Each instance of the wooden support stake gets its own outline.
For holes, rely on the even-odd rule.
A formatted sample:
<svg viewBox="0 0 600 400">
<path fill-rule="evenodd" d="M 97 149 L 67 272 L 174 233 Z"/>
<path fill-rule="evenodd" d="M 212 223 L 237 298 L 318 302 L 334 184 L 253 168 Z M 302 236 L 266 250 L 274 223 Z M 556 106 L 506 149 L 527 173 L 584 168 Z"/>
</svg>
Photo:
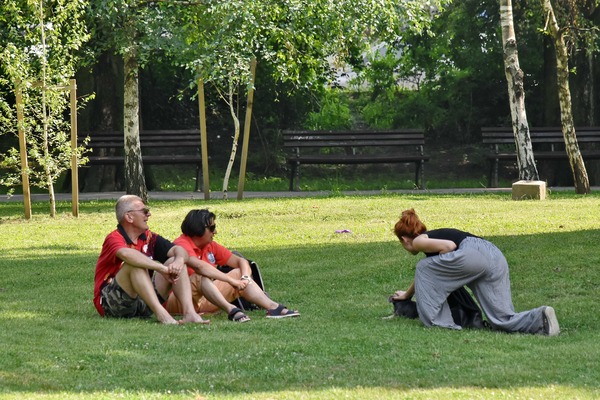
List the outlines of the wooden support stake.
<svg viewBox="0 0 600 400">
<path fill-rule="evenodd" d="M 70 83 L 69 87 L 70 93 L 71 123 L 71 145 L 72 153 L 71 157 L 72 199 L 72 212 L 74 217 L 78 217 L 79 213 L 78 169 L 77 140 L 77 96 L 77 88 L 75 79 L 70 79 Z"/>
<path fill-rule="evenodd" d="M 204 89 L 204 84 L 202 78 L 198 78 L 198 93 L 199 103 L 200 123 L 201 145 L 202 168 L 203 184 L 203 188 L 205 200 L 210 200 L 210 191 L 209 178 L 208 159 L 207 138 L 206 119 Z"/>
<path fill-rule="evenodd" d="M 17 122 L 21 163 L 21 170 L 24 206 L 25 218 L 29 220 L 32 217 L 30 188 L 27 155 L 26 142 L 24 128 L 24 107 L 22 97 L 22 89 L 20 83 L 17 83 L 15 90 L 16 98 L 17 118 Z"/>
</svg>

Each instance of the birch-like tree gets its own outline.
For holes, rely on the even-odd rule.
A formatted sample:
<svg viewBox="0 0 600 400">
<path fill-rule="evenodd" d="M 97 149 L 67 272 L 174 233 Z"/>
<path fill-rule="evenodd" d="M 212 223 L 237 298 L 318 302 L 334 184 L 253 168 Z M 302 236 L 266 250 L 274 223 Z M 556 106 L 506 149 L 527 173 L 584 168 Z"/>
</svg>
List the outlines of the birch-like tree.
<svg viewBox="0 0 600 400">
<path fill-rule="evenodd" d="M 4 27 L 1 36 L 3 40 L 0 57 L 0 63 L 3 74 L 0 78 L 0 85 L 5 89 L 9 87 L 22 93 L 22 109 L 24 118 L 21 127 L 25 135 L 29 164 L 27 174 L 32 185 L 49 190 L 50 216 L 56 215 L 56 204 L 54 184 L 60 175 L 69 168 L 72 154 L 69 123 L 64 116 L 68 115 L 69 99 L 64 87 L 74 75 L 80 60 L 78 56 L 81 47 L 89 37 L 84 21 L 85 0 L 28 0 L 16 2 L 3 2 L 0 8 L 0 18 Z M 13 100 L 3 96 L 7 93 L 4 89 L 0 94 L 0 102 L 3 113 L 0 123 L 0 134 L 17 134 L 17 118 Z M 3 178 L 0 183 L 12 187 L 21 184 L 21 166 L 19 150 L 12 148 L 2 159 L 1 166 L 13 171 Z M 83 146 L 75 149 L 79 156 L 83 154 Z M 86 160 L 80 157 L 80 163 Z"/>
<path fill-rule="evenodd" d="M 127 194 L 134 194 L 146 200 L 148 195 L 146 186 L 139 134 L 140 125 L 139 74 L 151 58 L 161 57 L 173 39 L 172 31 L 177 23 L 176 16 L 168 14 L 175 9 L 168 6 L 163 6 L 157 2 L 149 2 L 141 0 L 125 0 L 116 2 L 111 0 L 90 0 L 90 14 L 94 37 L 94 44 L 97 51 L 111 51 L 123 57 L 124 90 L 123 117 L 124 147 L 124 175 Z"/>
<path fill-rule="evenodd" d="M 579 194 L 585 194 L 590 193 L 590 184 L 585 164 L 580 151 L 576 135 L 572 110 L 571 93 L 569 83 L 569 52 L 567 42 L 568 35 L 576 35 L 575 27 L 568 22 L 574 23 L 573 19 L 566 18 L 565 23 L 570 25 L 561 28 L 557 20 L 551 0 L 542 0 L 542 5 L 545 16 L 545 25 L 543 31 L 550 36 L 554 45 L 556 59 L 557 75 L 558 96 L 561 114 L 561 123 L 564 140 L 569 162 L 573 176 L 575 191 Z M 568 4 L 575 9 L 570 9 L 570 15 L 576 15 L 576 4 Z"/>
<path fill-rule="evenodd" d="M 505 75 L 508 83 L 508 91 L 509 103 L 517 156 L 517 162 L 520 180 L 539 180 L 539 176 L 534 157 L 526 111 L 525 102 L 524 74 L 520 67 L 518 55 L 517 44 L 513 21 L 512 0 L 500 0 L 500 10 L 505 71 Z"/>
</svg>

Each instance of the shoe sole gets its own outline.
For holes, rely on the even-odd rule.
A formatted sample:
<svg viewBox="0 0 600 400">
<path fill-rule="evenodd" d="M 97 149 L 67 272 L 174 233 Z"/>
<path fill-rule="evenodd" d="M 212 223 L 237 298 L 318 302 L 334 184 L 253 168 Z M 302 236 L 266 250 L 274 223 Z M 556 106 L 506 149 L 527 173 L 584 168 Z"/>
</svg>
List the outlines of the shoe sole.
<svg viewBox="0 0 600 400">
<path fill-rule="evenodd" d="M 277 319 L 293 317 L 301 316 L 300 315 L 299 313 L 287 313 L 289 314 L 273 315 L 267 315 L 266 318 Z"/>
<path fill-rule="evenodd" d="M 555 336 L 559 335 L 560 331 L 559 325 L 554 308 L 549 306 L 545 308 L 543 312 L 546 318 L 546 319 L 548 326 L 548 330 L 547 335 L 550 336 Z"/>
</svg>

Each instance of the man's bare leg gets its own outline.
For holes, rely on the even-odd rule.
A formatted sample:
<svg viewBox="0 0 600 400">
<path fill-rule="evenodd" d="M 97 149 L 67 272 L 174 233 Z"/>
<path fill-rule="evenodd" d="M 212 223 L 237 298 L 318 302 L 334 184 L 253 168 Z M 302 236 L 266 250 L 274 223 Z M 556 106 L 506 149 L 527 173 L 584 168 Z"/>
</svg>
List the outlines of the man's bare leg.
<svg viewBox="0 0 600 400">
<path fill-rule="evenodd" d="M 195 310 L 192 299 L 191 285 L 187 271 L 184 270 L 177 281 L 173 284 L 167 281 L 162 274 L 156 275 L 155 280 L 156 287 L 159 292 L 166 299 L 172 288 L 173 294 L 177 299 L 181 307 L 183 317 L 181 321 L 183 323 L 200 323 L 207 324 L 211 322 L 202 318 Z"/>
<path fill-rule="evenodd" d="M 177 324 L 177 322 L 160 303 L 147 270 L 142 268 L 133 267 L 124 263 L 115 278 L 120 287 L 132 298 L 139 296 L 154 313 L 158 321 L 164 324 Z"/>
</svg>

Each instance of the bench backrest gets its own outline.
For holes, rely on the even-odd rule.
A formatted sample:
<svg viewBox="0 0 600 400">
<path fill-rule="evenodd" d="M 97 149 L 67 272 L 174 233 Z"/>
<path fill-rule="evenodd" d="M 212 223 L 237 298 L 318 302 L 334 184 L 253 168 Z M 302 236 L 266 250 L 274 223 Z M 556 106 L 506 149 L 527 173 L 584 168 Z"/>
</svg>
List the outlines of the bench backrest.
<svg viewBox="0 0 600 400">
<path fill-rule="evenodd" d="M 424 144 L 424 134 L 422 130 L 416 129 L 407 129 L 403 130 L 361 131 L 283 131 L 284 148 L 306 148 L 345 147 L 375 147 L 398 146 L 411 146 L 422 147 Z"/>
<path fill-rule="evenodd" d="M 177 130 L 140 130 L 140 143 L 142 147 L 199 147 L 201 142 L 200 131 L 197 129 L 181 129 Z M 93 132 L 81 132 L 78 136 L 78 140 L 80 144 L 89 136 L 89 141 L 86 147 L 95 148 L 124 148 L 124 137 L 123 132 L 113 131 L 95 131 Z"/>
<path fill-rule="evenodd" d="M 513 131 L 510 127 L 486 127 L 481 128 L 483 144 L 514 144 L 515 142 Z M 563 144 L 564 140 L 561 127 L 532 127 L 530 130 L 530 136 L 533 144 L 539 143 Z M 600 127 L 576 127 L 575 130 L 578 142 L 585 143 L 600 143 Z"/>
</svg>

